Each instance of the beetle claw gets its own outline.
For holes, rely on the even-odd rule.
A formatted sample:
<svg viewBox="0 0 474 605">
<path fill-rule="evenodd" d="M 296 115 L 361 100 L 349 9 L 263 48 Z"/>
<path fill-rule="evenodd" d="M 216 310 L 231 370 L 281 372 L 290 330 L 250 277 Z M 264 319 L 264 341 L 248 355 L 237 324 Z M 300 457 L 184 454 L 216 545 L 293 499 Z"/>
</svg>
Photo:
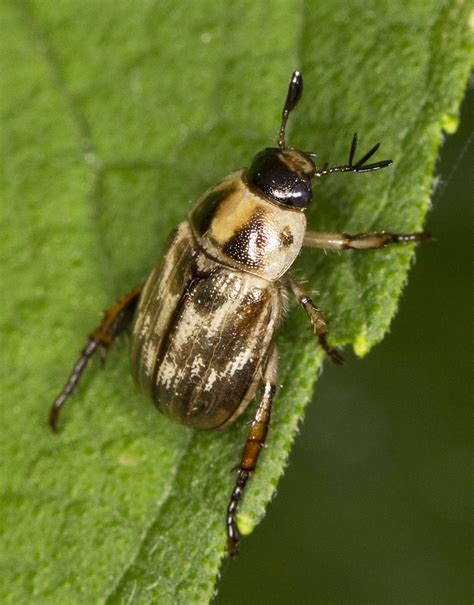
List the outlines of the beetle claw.
<svg viewBox="0 0 474 605">
<path fill-rule="evenodd" d="M 101 366 L 104 370 L 106 364 L 107 354 L 107 347 L 102 345 L 100 345 L 100 358 Z"/>
<path fill-rule="evenodd" d="M 229 537 L 227 543 L 227 547 L 228 553 L 230 557 L 234 557 L 238 555 L 239 551 L 239 540 L 236 535 L 236 537 L 232 538 Z"/>
<path fill-rule="evenodd" d="M 338 365 L 344 365 L 345 363 L 345 358 L 336 350 L 338 349 L 331 348 L 325 353 L 327 353 L 332 362 Z"/>
</svg>

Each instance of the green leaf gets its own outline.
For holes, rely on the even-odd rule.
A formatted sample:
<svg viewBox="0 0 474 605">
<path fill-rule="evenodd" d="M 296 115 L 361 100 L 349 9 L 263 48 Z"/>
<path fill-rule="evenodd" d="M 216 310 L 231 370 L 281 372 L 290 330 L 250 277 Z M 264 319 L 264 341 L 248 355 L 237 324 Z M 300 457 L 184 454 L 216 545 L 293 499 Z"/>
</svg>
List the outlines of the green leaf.
<svg viewBox="0 0 474 605">
<path fill-rule="evenodd" d="M 274 141 L 290 72 L 300 67 L 305 77 L 305 95 L 290 123 L 289 141 L 293 146 L 317 151 L 320 161 L 345 162 L 352 134 L 357 129 L 362 153 L 381 139 L 380 158 L 393 157 L 394 166 L 374 174 L 330 176 L 317 187 L 315 207 L 307 215 L 311 228 L 356 232 L 378 229 L 405 231 L 420 229 L 429 203 L 432 174 L 443 130 L 453 132 L 471 61 L 467 2 L 418 1 L 404 6 L 389 1 L 308 3 L 292 2 L 62 2 L 2 2 L 1 75 L 3 253 L 2 274 L 2 404 L 4 429 L 1 450 L 4 467 L 0 485 L 2 544 L 0 601 L 4 603 L 208 603 L 225 549 L 224 512 L 235 477 L 229 470 L 238 462 L 252 409 L 225 432 L 193 432 L 162 417 L 135 389 L 129 374 L 125 341 L 116 344 L 102 373 L 93 366 L 63 413 L 61 435 L 52 435 L 46 424 L 48 408 L 65 379 L 76 354 L 104 308 L 146 276 L 158 258 L 169 229 L 184 217 L 193 200 L 225 174 L 248 163 L 254 153 Z M 295 273 L 320 292 L 317 302 L 329 318 L 333 343 L 353 345 L 358 354 L 365 354 L 388 330 L 414 251 L 411 246 L 360 253 L 328 254 L 306 249 L 298 260 Z M 240 528 L 247 534 L 261 518 L 275 488 L 322 359 L 302 312 L 293 304 L 278 336 L 281 376 L 268 442 L 239 513 Z"/>
</svg>

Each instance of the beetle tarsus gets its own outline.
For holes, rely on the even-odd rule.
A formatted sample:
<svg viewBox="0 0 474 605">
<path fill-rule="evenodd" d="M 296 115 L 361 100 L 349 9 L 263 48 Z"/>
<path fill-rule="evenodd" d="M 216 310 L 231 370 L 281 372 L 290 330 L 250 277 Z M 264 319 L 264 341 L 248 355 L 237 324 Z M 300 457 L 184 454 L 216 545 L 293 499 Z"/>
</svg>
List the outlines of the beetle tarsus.
<svg viewBox="0 0 474 605">
<path fill-rule="evenodd" d="M 240 468 L 235 486 L 231 495 L 227 511 L 227 545 L 229 556 L 234 556 L 238 555 L 240 535 L 237 528 L 236 519 L 237 507 L 240 500 L 247 481 L 250 475 L 250 471 L 245 469 Z"/>
<path fill-rule="evenodd" d="M 255 470 L 260 452 L 264 446 L 271 415 L 271 409 L 277 381 L 277 357 L 276 348 L 273 346 L 264 371 L 262 394 L 256 409 L 255 415 L 251 423 L 239 467 L 237 480 L 230 498 L 227 510 L 227 537 L 228 551 L 231 556 L 235 556 L 238 552 L 239 534 L 236 522 L 237 508 L 250 474 Z"/>
<path fill-rule="evenodd" d="M 134 288 L 120 299 L 110 308 L 105 312 L 103 320 L 96 330 L 92 333 L 73 368 L 65 386 L 54 402 L 50 410 L 49 417 L 49 425 L 54 432 L 57 432 L 59 414 L 60 410 L 77 385 L 90 359 L 99 347 L 102 365 L 104 365 L 108 346 L 112 343 L 115 338 L 128 326 L 132 318 L 135 307 L 142 289 L 142 286 Z"/>
<path fill-rule="evenodd" d="M 341 354 L 327 342 L 327 323 L 324 316 L 298 282 L 289 276 L 287 282 L 293 293 L 296 298 L 305 311 L 321 347 L 331 360 L 333 362 L 338 365 L 342 365 L 345 361 Z"/>
<path fill-rule="evenodd" d="M 51 408 L 49 416 L 49 425 L 54 432 L 57 432 L 59 412 L 62 407 L 69 396 L 75 388 L 82 374 L 86 367 L 89 360 L 95 352 L 99 344 L 97 340 L 91 338 L 81 353 L 79 358 L 73 368 L 66 384 L 64 388 L 56 399 Z"/>
<path fill-rule="evenodd" d="M 100 345 L 100 360 L 102 369 L 104 369 L 106 364 L 108 348 L 104 345 Z"/>
<path fill-rule="evenodd" d="M 341 355 L 337 349 L 329 345 L 327 341 L 326 334 L 319 334 L 318 338 L 320 345 L 324 351 L 331 361 L 337 365 L 344 365 L 345 361 L 344 357 Z"/>
</svg>

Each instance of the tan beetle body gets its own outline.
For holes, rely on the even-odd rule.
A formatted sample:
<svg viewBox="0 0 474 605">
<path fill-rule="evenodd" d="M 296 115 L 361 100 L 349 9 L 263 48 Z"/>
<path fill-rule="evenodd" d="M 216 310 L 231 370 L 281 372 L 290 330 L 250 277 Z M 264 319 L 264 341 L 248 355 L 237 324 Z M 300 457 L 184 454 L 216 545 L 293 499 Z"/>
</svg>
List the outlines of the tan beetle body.
<svg viewBox="0 0 474 605">
<path fill-rule="evenodd" d="M 179 225 L 172 235 L 162 261 L 147 280 L 136 312 L 131 341 L 131 369 L 139 388 L 152 398 L 161 411 L 185 424 L 198 428 L 217 428 L 229 424 L 241 413 L 252 399 L 262 376 L 262 371 L 281 311 L 281 285 L 277 280 L 286 273 L 301 249 L 307 221 L 302 211 L 280 206 L 253 192 L 245 181 L 243 170 L 228 176 L 202 196 L 190 212 L 187 221 Z"/>
<path fill-rule="evenodd" d="M 313 199 L 312 182 L 326 175 L 341 172 L 369 172 L 389 166 L 391 159 L 367 164 L 378 145 L 353 163 L 358 137 L 353 138 L 347 165 L 329 167 L 327 163 L 317 168 L 314 162 L 315 155 L 285 146 L 285 127 L 289 113 L 296 105 L 302 93 L 302 76 L 294 71 L 284 106 L 277 147 L 265 149 L 257 154 L 248 168 L 232 173 L 206 192 L 172 233 L 161 261 L 154 269 L 143 287 L 134 288 L 107 310 L 102 322 L 91 335 L 72 371 L 68 381 L 51 408 L 49 420 L 51 427 L 56 430 L 59 411 L 77 384 L 89 360 L 98 348 L 104 353 L 113 340 L 132 323 L 130 347 L 131 369 L 137 386 L 151 398 L 162 412 L 184 424 L 199 429 L 221 428 L 234 421 L 251 401 L 260 386 L 260 393 L 227 509 L 226 523 L 229 554 L 236 554 L 238 545 L 236 510 L 248 478 L 254 469 L 266 438 L 277 381 L 277 354 L 273 339 L 281 314 L 284 289 L 291 291 L 305 311 L 322 348 L 334 362 L 342 363 L 341 355 L 327 343 L 325 317 L 289 272 L 302 246 L 330 249 L 374 249 L 390 244 L 419 241 L 430 237 L 425 233 L 397 234 L 382 232 L 355 234 L 307 231 L 304 212 Z"/>
</svg>

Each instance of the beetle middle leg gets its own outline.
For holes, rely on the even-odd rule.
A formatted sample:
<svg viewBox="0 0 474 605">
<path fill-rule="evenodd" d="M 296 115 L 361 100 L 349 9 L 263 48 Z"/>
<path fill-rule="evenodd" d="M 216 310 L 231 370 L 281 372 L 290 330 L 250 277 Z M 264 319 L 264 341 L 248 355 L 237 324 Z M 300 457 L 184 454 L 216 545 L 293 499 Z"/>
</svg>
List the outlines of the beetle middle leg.
<svg viewBox="0 0 474 605">
<path fill-rule="evenodd" d="M 59 413 L 60 410 L 69 396 L 75 388 L 89 360 L 98 349 L 100 349 L 103 361 L 107 349 L 114 340 L 118 336 L 127 328 L 131 320 L 143 286 L 139 286 L 130 291 L 121 298 L 111 307 L 105 311 L 103 319 L 99 326 L 91 334 L 87 343 L 74 366 L 67 382 L 65 386 L 53 404 L 50 411 L 49 418 L 49 423 L 52 429 L 56 432 Z"/>
<path fill-rule="evenodd" d="M 286 280 L 298 301 L 305 311 L 313 327 L 315 333 L 318 338 L 321 347 L 333 362 L 340 365 L 344 363 L 344 359 L 335 348 L 331 347 L 327 341 L 327 323 L 322 312 L 317 308 L 311 299 L 299 284 L 293 279 L 288 276 Z"/>
<path fill-rule="evenodd" d="M 238 472 L 237 480 L 231 495 L 227 510 L 227 539 L 228 551 L 230 555 L 236 555 L 238 551 L 239 534 L 236 524 L 237 507 L 250 474 L 255 470 L 260 452 L 264 445 L 268 430 L 271 414 L 272 401 L 276 390 L 277 374 L 277 351 L 273 345 L 262 377 L 262 391 L 255 415 L 251 423 Z"/>
</svg>

